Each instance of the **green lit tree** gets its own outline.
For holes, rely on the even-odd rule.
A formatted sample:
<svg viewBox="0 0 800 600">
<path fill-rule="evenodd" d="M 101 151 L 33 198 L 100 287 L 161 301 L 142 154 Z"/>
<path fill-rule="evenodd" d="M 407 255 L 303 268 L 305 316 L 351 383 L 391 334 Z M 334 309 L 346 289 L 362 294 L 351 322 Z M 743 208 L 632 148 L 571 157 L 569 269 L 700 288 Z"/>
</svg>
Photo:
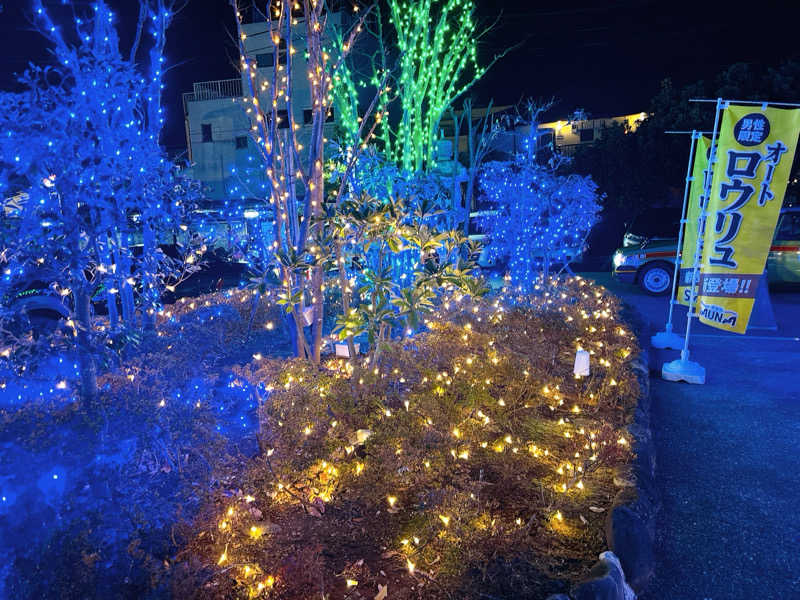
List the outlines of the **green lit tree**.
<svg viewBox="0 0 800 600">
<path fill-rule="evenodd" d="M 359 124 L 356 113 L 348 109 L 358 97 L 358 87 L 370 85 L 380 88 L 388 75 L 390 92 L 381 95 L 377 112 L 382 118 L 376 131 L 386 158 L 413 173 L 429 168 L 434 162 L 441 118 L 456 99 L 467 91 L 486 71 L 499 56 L 486 67 L 478 66 L 475 46 L 484 32 L 477 28 L 474 16 L 475 8 L 473 0 L 389 0 L 387 14 L 376 11 L 374 34 L 378 43 L 378 51 L 371 57 L 367 75 L 363 79 L 351 62 L 338 73 L 333 90 L 346 138 L 352 140 Z"/>
</svg>

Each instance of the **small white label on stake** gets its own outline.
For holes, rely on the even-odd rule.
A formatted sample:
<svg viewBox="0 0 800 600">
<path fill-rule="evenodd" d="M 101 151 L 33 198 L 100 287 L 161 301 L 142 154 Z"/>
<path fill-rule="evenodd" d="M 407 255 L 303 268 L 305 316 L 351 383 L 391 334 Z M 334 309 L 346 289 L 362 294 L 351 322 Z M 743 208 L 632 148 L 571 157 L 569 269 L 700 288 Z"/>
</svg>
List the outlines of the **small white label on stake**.
<svg viewBox="0 0 800 600">
<path fill-rule="evenodd" d="M 577 350 L 576 353 L 574 367 L 574 375 L 578 377 L 588 376 L 590 373 L 590 356 L 588 351 L 584 350 Z"/>
</svg>

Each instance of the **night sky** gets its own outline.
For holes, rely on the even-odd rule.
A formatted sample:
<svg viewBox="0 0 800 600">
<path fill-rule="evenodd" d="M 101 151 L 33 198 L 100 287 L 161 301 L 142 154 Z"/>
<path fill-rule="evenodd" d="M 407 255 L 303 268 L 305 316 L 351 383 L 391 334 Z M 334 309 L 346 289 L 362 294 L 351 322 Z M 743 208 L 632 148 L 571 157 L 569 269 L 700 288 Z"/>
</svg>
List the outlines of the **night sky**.
<svg viewBox="0 0 800 600">
<path fill-rule="evenodd" d="M 481 41 L 479 53 L 484 64 L 504 48 L 519 45 L 493 67 L 474 91 L 478 106 L 493 98 L 496 104 L 511 104 L 528 97 L 558 100 L 553 112 L 554 119 L 581 107 L 595 117 L 645 111 L 661 80 L 670 76 L 678 85 L 711 78 L 734 61 L 775 65 L 788 58 L 800 58 L 798 15 L 797 2 L 671 2 L 646 0 L 584 1 L 476 0 L 481 24 L 487 25 L 501 17 L 495 28 Z M 185 146 L 180 93 L 191 90 L 192 82 L 236 77 L 233 61 L 235 49 L 229 35 L 234 26 L 228 0 L 190 0 L 168 34 L 167 61 L 173 67 L 166 77 L 165 104 L 168 124 L 163 142 L 173 151 Z M 29 61 L 46 62 L 46 43 L 30 24 L 30 0 L 0 0 L 0 89 L 13 89 L 15 72 L 23 70 Z M 128 47 L 137 15 L 136 0 L 108 0 L 120 16 L 123 48 Z M 76 7 L 88 9 L 90 0 L 73 1 Z M 59 6 L 62 0 L 51 0 L 46 4 Z"/>
</svg>

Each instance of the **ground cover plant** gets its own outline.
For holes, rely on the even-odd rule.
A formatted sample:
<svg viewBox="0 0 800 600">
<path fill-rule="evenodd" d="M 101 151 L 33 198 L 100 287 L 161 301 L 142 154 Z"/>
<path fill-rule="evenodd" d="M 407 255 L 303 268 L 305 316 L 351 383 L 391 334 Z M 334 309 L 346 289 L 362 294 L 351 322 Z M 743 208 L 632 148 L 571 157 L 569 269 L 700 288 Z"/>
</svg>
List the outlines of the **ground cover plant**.
<svg viewBox="0 0 800 600">
<path fill-rule="evenodd" d="M 141 344 L 123 351 L 119 363 L 107 365 L 98 375 L 98 400 L 91 408 L 80 402 L 71 368 L 75 357 L 68 352 L 18 374 L 0 363 L 0 540 L 0 598 L 77 598 L 168 597 L 172 558 L 181 539 L 181 521 L 192 517 L 208 493 L 225 475 L 226 470 L 256 452 L 256 393 L 233 370 L 268 351 L 276 365 L 292 352 L 274 294 L 242 290 L 229 291 L 180 300 L 158 314 L 157 330 L 144 336 Z"/>
<path fill-rule="evenodd" d="M 628 424 L 639 390 L 629 362 L 637 350 L 633 336 L 619 317 L 619 303 L 603 290 L 578 277 L 536 288 L 534 296 L 477 301 L 454 291 L 426 321 L 426 332 L 387 344 L 377 363 L 366 357 L 347 362 L 330 359 L 319 366 L 293 360 L 279 373 L 254 363 L 237 371 L 239 376 L 264 390 L 260 412 L 260 454 L 213 496 L 184 551 L 175 593 L 181 597 L 226 598 L 415 598 L 542 597 L 584 573 L 604 545 L 603 522 L 631 456 Z M 587 349 L 592 356 L 592 375 L 576 379 L 571 368 L 577 348 Z"/>
</svg>

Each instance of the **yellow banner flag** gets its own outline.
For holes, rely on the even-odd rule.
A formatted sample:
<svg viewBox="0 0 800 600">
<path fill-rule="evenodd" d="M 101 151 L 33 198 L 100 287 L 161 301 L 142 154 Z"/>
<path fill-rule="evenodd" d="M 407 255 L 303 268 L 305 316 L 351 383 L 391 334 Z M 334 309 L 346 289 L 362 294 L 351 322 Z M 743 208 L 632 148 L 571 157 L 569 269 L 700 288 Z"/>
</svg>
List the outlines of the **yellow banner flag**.
<svg viewBox="0 0 800 600">
<path fill-rule="evenodd" d="M 703 250 L 698 292 L 697 310 L 701 322 L 730 332 L 745 333 L 751 314 L 758 285 L 767 285 L 761 279 L 782 203 L 800 131 L 800 109 L 783 109 L 772 107 L 731 105 L 724 108 L 718 144 L 703 240 Z"/>
<path fill-rule="evenodd" d="M 708 165 L 708 158 L 711 142 L 710 138 L 702 136 L 697 140 L 692 171 L 692 178 L 687 206 L 686 221 L 684 228 L 683 246 L 680 250 L 680 264 L 677 297 L 677 301 L 682 304 L 688 306 L 690 302 L 691 284 L 695 255 L 700 215 L 703 207 L 703 195 L 705 180 L 705 171 Z"/>
</svg>

